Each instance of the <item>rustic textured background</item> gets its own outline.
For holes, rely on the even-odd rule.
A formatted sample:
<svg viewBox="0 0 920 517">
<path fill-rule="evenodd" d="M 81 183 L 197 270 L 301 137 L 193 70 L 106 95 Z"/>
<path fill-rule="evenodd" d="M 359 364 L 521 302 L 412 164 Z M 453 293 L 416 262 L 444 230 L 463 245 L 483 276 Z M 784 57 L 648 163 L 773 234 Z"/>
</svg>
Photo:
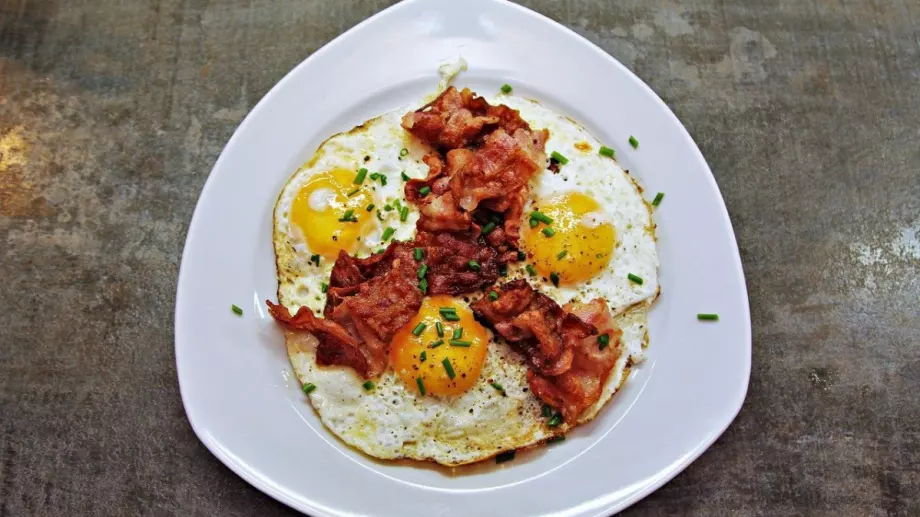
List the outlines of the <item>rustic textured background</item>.
<svg viewBox="0 0 920 517">
<path fill-rule="evenodd" d="M 243 116 L 285 72 L 334 37 L 391 2 L 351 0 L 0 0 L 0 515 L 289 515 L 294 513 L 245 484 L 209 454 L 192 433 L 181 407 L 174 367 L 172 310 L 180 253 L 194 204 L 213 162 Z M 631 68 L 667 101 L 699 144 L 719 182 L 737 232 L 750 293 L 754 333 L 754 364 L 747 402 L 738 419 L 712 449 L 665 487 L 625 513 L 629 515 L 707 515 L 920 516 L 920 60 L 920 0 L 676 0 L 580 1 L 528 0 L 527 5 L 575 29 Z"/>
</svg>

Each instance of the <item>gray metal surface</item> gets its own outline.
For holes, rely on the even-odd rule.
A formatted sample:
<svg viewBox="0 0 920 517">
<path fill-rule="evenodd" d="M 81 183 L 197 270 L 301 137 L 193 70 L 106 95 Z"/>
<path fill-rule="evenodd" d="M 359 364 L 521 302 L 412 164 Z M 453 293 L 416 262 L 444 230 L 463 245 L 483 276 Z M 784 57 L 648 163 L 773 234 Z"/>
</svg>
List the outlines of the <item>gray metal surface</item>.
<svg viewBox="0 0 920 517">
<path fill-rule="evenodd" d="M 173 304 L 180 253 L 194 204 L 213 162 L 243 116 L 273 84 L 304 57 L 390 2 L 269 0 L 0 0 L 0 515 L 289 515 L 294 513 L 250 487 L 210 455 L 190 431 L 178 394 L 173 349 Z M 630 67 L 667 101 L 698 142 L 722 189 L 738 238 L 750 293 L 754 338 L 753 372 L 747 401 L 737 420 L 717 443 L 681 475 L 625 515 L 703 515 L 920 516 L 920 38 L 920 3 L 916 0 L 691 0 L 566 1 L 530 0 L 525 4 L 573 28 Z"/>
</svg>

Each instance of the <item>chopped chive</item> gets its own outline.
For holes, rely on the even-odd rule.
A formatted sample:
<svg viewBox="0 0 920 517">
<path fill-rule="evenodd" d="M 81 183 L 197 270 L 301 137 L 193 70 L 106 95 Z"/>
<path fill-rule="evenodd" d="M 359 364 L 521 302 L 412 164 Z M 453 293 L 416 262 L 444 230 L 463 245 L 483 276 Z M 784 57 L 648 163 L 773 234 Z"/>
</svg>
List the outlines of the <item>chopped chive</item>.
<svg viewBox="0 0 920 517">
<path fill-rule="evenodd" d="M 392 204 L 397 211 L 401 211 L 402 207 L 402 206 L 399 200 L 397 199 L 395 200 L 394 200 Z"/>
<path fill-rule="evenodd" d="M 539 211 L 533 211 L 530 215 L 530 219 L 534 219 L 538 221 L 549 225 L 553 223 L 553 219 Z"/>
<path fill-rule="evenodd" d="M 369 178 L 372 180 L 378 180 L 381 175 L 379 174 L 381 173 L 374 172 L 369 175 Z"/>
<path fill-rule="evenodd" d="M 661 202 L 663 200 L 664 194 L 663 192 L 658 192 L 655 197 L 651 204 L 657 207 Z"/>
<path fill-rule="evenodd" d="M 385 251 L 385 249 L 381 248 L 377 250 L 376 251 L 375 253 L 379 255 L 384 253 Z"/>
<path fill-rule="evenodd" d="M 469 268 L 474 271 L 478 271 L 481 269 L 481 265 L 475 260 L 470 260 L 468 263 Z"/>
<path fill-rule="evenodd" d="M 421 261 L 424 257 L 423 249 L 421 248 L 415 247 L 414 250 L 413 255 L 414 253 L 414 259 L 417 261 Z"/>
<path fill-rule="evenodd" d="M 419 282 L 418 286 L 422 294 L 427 294 L 428 284 L 428 280 L 423 278 Z"/>
<path fill-rule="evenodd" d="M 542 407 L 541 412 L 543 417 L 548 418 L 552 416 L 552 407 L 544 404 Z"/>
<path fill-rule="evenodd" d="M 437 335 L 440 337 L 444 337 L 444 331 L 443 326 L 440 321 L 439 321 L 435 323 L 435 324 Z"/>
<path fill-rule="evenodd" d="M 427 264 L 422 263 L 424 264 L 421 264 L 418 270 L 418 278 L 421 279 L 425 278 L 426 274 L 427 274 L 428 268 Z"/>
<path fill-rule="evenodd" d="M 323 293 L 327 293 L 328 289 L 328 284 L 326 283 L 321 283 L 321 292 Z"/>
<path fill-rule="evenodd" d="M 424 384 L 422 377 L 421 378 L 420 376 L 416 378 L 416 382 L 420 393 L 423 396 L 425 396 L 426 392 Z"/>
<path fill-rule="evenodd" d="M 369 171 L 365 168 L 361 168 L 358 172 L 354 180 L 354 184 L 359 185 L 363 183 L 368 172 Z"/>
<path fill-rule="evenodd" d="M 633 136 L 631 136 L 629 137 L 629 141 L 630 145 L 635 149 L 638 148 L 639 144 L 638 140 Z"/>
<path fill-rule="evenodd" d="M 511 93 L 512 89 L 512 87 L 508 84 L 507 83 L 501 86 L 501 91 L 506 94 Z"/>
<path fill-rule="evenodd" d="M 425 186 L 421 188 L 418 191 L 421 196 L 426 196 L 431 192 L 431 188 L 429 186 Z"/>
<path fill-rule="evenodd" d="M 526 254 L 522 251 L 518 251 L 518 253 L 517 255 L 518 261 L 524 261 L 526 258 Z"/>
<path fill-rule="evenodd" d="M 460 347 L 469 347 L 472 345 L 472 341 L 464 340 L 459 340 L 453 339 L 448 341 L 451 346 Z"/>
<path fill-rule="evenodd" d="M 395 229 L 394 229 L 390 227 L 386 227 L 382 235 L 382 241 L 386 241 L 390 239 L 393 235 L 395 233 Z"/>
<path fill-rule="evenodd" d="M 231 307 L 232 312 L 236 314 L 237 315 L 241 316 L 243 315 L 243 311 L 241 308 L 234 304 L 232 304 Z"/>
<path fill-rule="evenodd" d="M 563 435 L 558 435 L 552 437 L 546 441 L 547 445 L 561 442 L 565 440 L 565 436 Z"/>
<path fill-rule="evenodd" d="M 456 340 L 461 338 L 463 334 L 463 327 L 459 327 L 454 330 L 452 335 L 452 339 Z"/>
<path fill-rule="evenodd" d="M 404 181 L 409 181 L 411 178 L 404 172 L 406 171 L 401 171 L 400 176 L 401 174 L 401 179 Z"/>
<path fill-rule="evenodd" d="M 488 296 L 491 301 L 496 301 L 499 297 L 498 293 L 495 291 L 493 290 L 489 292 Z"/>
<path fill-rule="evenodd" d="M 378 209 L 376 213 L 376 216 L 378 220 L 382 222 L 383 220 L 383 216 L 379 209 Z"/>
<path fill-rule="evenodd" d="M 445 358 L 442 362 L 443 365 L 449 378 L 449 379 L 453 380 L 456 376 L 455 372 L 450 362 L 449 358 Z"/>
<path fill-rule="evenodd" d="M 507 394 L 503 386 L 497 382 L 491 382 L 490 384 L 491 386 L 502 394 L 502 396 L 507 396 Z"/>
<path fill-rule="evenodd" d="M 609 333 L 605 333 L 600 335 L 597 337 L 597 342 L 599 346 L 599 349 L 602 350 L 608 346 L 610 338 Z"/>
<path fill-rule="evenodd" d="M 372 390 L 375 386 L 374 382 L 370 381 L 366 381 L 362 386 L 366 391 L 368 391 Z"/>
<path fill-rule="evenodd" d="M 316 389 L 316 386 L 312 383 L 307 383 L 302 386 L 302 390 L 305 394 L 309 394 L 310 393 Z"/>
<path fill-rule="evenodd" d="M 552 237 L 555 233 L 555 231 L 550 227 L 544 227 L 542 231 L 543 234 L 548 237 Z"/>
<path fill-rule="evenodd" d="M 353 209 L 349 209 L 344 212 L 342 219 L 341 217 L 338 222 L 357 222 L 357 218 L 354 214 L 354 210 Z"/>
<path fill-rule="evenodd" d="M 514 449 L 509 451 L 503 452 L 495 456 L 497 465 L 498 464 L 513 460 L 515 457 L 515 453 Z"/>
<path fill-rule="evenodd" d="M 358 193 L 360 191 L 360 187 L 354 189 L 347 194 L 347 197 L 352 197 Z"/>
<path fill-rule="evenodd" d="M 436 348 L 442 345 L 444 342 L 444 341 L 440 339 L 430 343 L 428 346 L 430 348 Z"/>
<path fill-rule="evenodd" d="M 555 427 L 561 424 L 562 422 L 562 416 L 560 413 L 556 413 L 546 424 L 550 427 Z"/>
<path fill-rule="evenodd" d="M 631 281 L 639 285 L 642 285 L 644 281 L 642 278 L 632 273 L 628 273 L 627 278 Z"/>
<path fill-rule="evenodd" d="M 599 150 L 599 154 L 607 157 L 612 158 L 616 155 L 614 149 L 605 146 L 601 146 Z"/>
<path fill-rule="evenodd" d="M 402 157 L 406 156 L 409 152 L 407 148 L 402 148 L 399 153 L 399 156 Z"/>
<path fill-rule="evenodd" d="M 385 175 L 381 174 L 380 173 L 379 180 L 382 186 L 386 186 L 387 184 L 387 178 Z"/>
<path fill-rule="evenodd" d="M 420 336 L 424 330 L 425 330 L 426 326 L 425 324 L 420 322 L 412 331 L 413 335 L 418 336 Z"/>
<path fill-rule="evenodd" d="M 564 249 L 557 254 L 557 260 L 560 260 L 566 256 L 568 252 L 566 252 L 568 251 Z"/>
<path fill-rule="evenodd" d="M 534 266 L 528 263 L 525 267 L 526 271 L 532 276 L 536 275 L 538 273 L 537 272 Z"/>
<path fill-rule="evenodd" d="M 447 312 L 452 313 L 456 313 L 456 308 L 452 306 L 446 306 L 442 307 L 439 307 L 439 312 L 441 313 L 445 313 Z"/>
<path fill-rule="evenodd" d="M 697 315 L 698 319 L 698 320 L 705 321 L 718 321 L 719 318 L 718 314 L 710 313 L 701 313 Z"/>
<path fill-rule="evenodd" d="M 483 235 L 487 235 L 496 228 L 496 223 L 492 222 L 490 222 L 483 226 L 481 231 Z"/>
<path fill-rule="evenodd" d="M 390 204 L 386 204 L 385 206 L 384 204 L 384 210 L 387 211 L 392 211 L 393 209 L 393 208 Z"/>
<path fill-rule="evenodd" d="M 317 254 L 313 254 L 310 258 L 310 262 L 316 264 L 314 265 L 319 266 L 321 257 Z"/>
<path fill-rule="evenodd" d="M 441 317 L 447 321 L 459 321 L 460 317 L 455 313 L 441 313 Z"/>
<path fill-rule="evenodd" d="M 366 211 L 369 212 L 373 211 L 373 210 L 375 207 L 376 206 L 372 203 L 366 207 Z"/>
<path fill-rule="evenodd" d="M 530 219 L 529 221 L 529 225 L 531 228 L 535 228 L 540 224 L 538 220 L 534 219 Z"/>
<path fill-rule="evenodd" d="M 558 152 L 554 150 L 551 154 L 551 159 L 563 165 L 567 164 L 569 160 Z"/>
<path fill-rule="evenodd" d="M 551 272 L 550 275 L 550 279 L 554 286 L 558 287 L 559 285 L 560 279 L 559 275 L 555 272 Z"/>
<path fill-rule="evenodd" d="M 409 210 L 407 206 L 406 207 L 402 207 L 400 210 L 400 221 L 405 222 L 407 219 Z"/>
<path fill-rule="evenodd" d="M 420 362 L 425 362 L 427 358 L 427 352 L 423 350 L 420 354 L 419 356 Z"/>
</svg>

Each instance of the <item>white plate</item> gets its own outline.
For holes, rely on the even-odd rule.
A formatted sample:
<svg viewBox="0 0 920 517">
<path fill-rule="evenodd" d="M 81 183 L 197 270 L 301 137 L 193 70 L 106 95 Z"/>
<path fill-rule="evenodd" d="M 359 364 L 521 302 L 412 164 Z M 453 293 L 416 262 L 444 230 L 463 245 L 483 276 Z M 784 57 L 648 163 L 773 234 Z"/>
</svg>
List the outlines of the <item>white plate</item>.
<svg viewBox="0 0 920 517">
<path fill-rule="evenodd" d="M 363 22 L 305 60 L 274 87 L 244 120 L 222 153 L 205 186 L 191 222 L 179 276 L 176 312 L 176 355 L 182 398 L 192 427 L 207 448 L 236 473 L 272 497 L 313 516 L 392 515 L 482 516 L 603 515 L 625 508 L 672 478 L 703 452 L 723 432 L 740 409 L 748 386 L 751 351 L 749 310 L 739 255 L 726 209 L 708 167 L 690 136 L 661 100 L 625 67 L 575 33 L 529 10 L 498 0 L 407 0 Z M 454 473 L 433 466 L 375 461 L 345 446 L 322 427 L 291 374 L 280 331 L 264 311 L 263 299 L 275 299 L 276 282 L 271 237 L 272 207 L 284 182 L 326 137 L 431 92 L 438 82 L 437 65 L 462 55 L 470 67 L 456 82 L 489 93 L 508 82 L 517 94 L 532 97 L 580 121 L 601 140 L 616 148 L 619 160 L 645 183 L 648 193 L 667 193 L 657 215 L 663 293 L 651 314 L 651 345 L 646 363 L 634 370 L 626 385 L 595 421 L 575 431 L 560 445 L 517 456 L 517 460 L 497 466 L 492 462 Z M 719 323 L 697 322 L 699 312 L 719 312 Z M 230 313 L 231 302 L 244 307 L 243 318 Z M 642 146 L 633 151 L 626 142 L 633 134 Z"/>
</svg>

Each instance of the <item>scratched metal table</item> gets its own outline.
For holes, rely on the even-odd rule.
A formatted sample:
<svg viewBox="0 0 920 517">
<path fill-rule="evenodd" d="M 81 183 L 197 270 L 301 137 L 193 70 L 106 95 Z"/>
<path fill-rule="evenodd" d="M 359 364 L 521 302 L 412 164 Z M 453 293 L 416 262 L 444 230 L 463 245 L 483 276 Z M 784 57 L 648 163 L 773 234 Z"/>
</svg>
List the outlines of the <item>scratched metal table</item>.
<svg viewBox="0 0 920 517">
<path fill-rule="evenodd" d="M 290 515 L 294 513 L 249 486 L 211 456 L 191 432 L 179 399 L 173 353 L 173 303 L 179 259 L 192 210 L 213 162 L 243 116 L 289 69 L 329 40 L 390 3 L 385 1 L 213 0 L 0 0 L 0 516 L 51 515 Z M 750 292 L 755 357 L 748 400 L 735 423 L 707 453 L 664 488 L 627 511 L 627 515 L 701 515 L 920 516 L 920 87 L 920 0 L 586 1 L 529 0 L 527 5 L 575 29 L 635 71 L 671 106 L 702 148 L 722 189 L 738 238 Z"/>
</svg>

